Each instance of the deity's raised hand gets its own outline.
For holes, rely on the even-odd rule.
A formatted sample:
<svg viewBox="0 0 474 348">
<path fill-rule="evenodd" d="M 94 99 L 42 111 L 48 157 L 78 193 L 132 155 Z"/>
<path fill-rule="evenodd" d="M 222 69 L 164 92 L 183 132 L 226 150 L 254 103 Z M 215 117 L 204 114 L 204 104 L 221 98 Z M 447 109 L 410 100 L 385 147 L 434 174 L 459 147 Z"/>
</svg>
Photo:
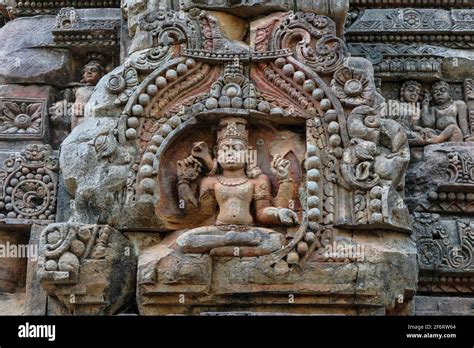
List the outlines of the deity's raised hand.
<svg viewBox="0 0 474 348">
<path fill-rule="evenodd" d="M 273 173 L 277 175 L 279 180 L 284 180 L 289 178 L 289 173 L 290 175 L 289 169 L 291 164 L 289 160 L 284 159 L 281 155 L 277 154 L 273 158 L 271 165 L 271 169 Z"/>
<path fill-rule="evenodd" d="M 188 156 L 188 157 L 184 159 L 177 162 L 177 176 L 180 181 L 191 181 L 195 180 L 198 176 L 202 169 L 202 164 L 197 159 L 192 156 Z"/>
<path fill-rule="evenodd" d="M 432 98 L 430 92 L 428 90 L 424 90 L 424 94 L 422 102 L 423 105 L 429 105 L 431 101 Z"/>
</svg>

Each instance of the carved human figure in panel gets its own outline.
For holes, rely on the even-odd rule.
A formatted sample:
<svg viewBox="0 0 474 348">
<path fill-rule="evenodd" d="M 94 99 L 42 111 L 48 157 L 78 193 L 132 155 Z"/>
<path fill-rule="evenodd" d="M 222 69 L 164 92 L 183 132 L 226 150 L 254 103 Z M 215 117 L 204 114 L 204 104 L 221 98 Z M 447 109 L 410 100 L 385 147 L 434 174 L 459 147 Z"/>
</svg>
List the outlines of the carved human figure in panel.
<svg viewBox="0 0 474 348">
<path fill-rule="evenodd" d="M 84 115 L 84 109 L 91 96 L 96 85 L 106 72 L 105 68 L 100 60 L 100 56 L 92 55 L 88 63 L 84 67 L 82 73 L 82 78 L 79 84 L 75 83 L 77 87 L 73 89 L 74 97 L 74 102 L 70 103 L 63 101 L 58 102 L 50 108 L 51 120 L 56 127 L 67 132 L 75 127 L 83 121 Z"/>
<path fill-rule="evenodd" d="M 433 84 L 431 91 L 433 106 L 428 108 L 429 97 L 425 98 L 423 106 L 421 119 L 423 126 L 436 130 L 436 136 L 429 137 L 428 142 L 432 144 L 446 142 L 457 142 L 470 141 L 473 139 L 470 133 L 467 116 L 467 107 L 465 102 L 459 100 L 453 101 L 449 84 L 443 81 Z"/>
<path fill-rule="evenodd" d="M 73 109 L 71 121 L 71 128 L 75 128 L 79 123 L 81 123 L 84 116 L 84 108 L 86 104 L 90 98 L 93 90 L 95 86 L 105 73 L 105 69 L 100 62 L 96 60 L 92 60 L 84 66 L 82 79 L 81 82 L 84 85 L 76 89 L 75 94 L 75 101 L 73 105 Z"/>
<path fill-rule="evenodd" d="M 195 143 L 190 157 L 178 162 L 178 190 L 180 201 L 187 213 L 199 214 L 205 217 L 212 217 L 217 211 L 217 217 L 214 225 L 197 228 L 186 232 L 177 239 L 177 248 L 184 253 L 210 253 L 214 255 L 235 255 L 235 247 L 240 247 L 238 256 L 255 256 L 267 254 L 281 248 L 285 242 L 284 234 L 271 229 L 253 226 L 257 223 L 266 226 L 291 226 L 298 223 L 298 218 L 295 212 L 287 208 L 273 207 L 270 180 L 257 166 L 250 167 L 246 160 L 248 149 L 248 132 L 246 128 L 247 121 L 242 118 L 227 117 L 220 120 L 217 141 L 216 153 L 217 158 L 213 159 L 209 152 L 207 144 L 203 142 Z M 290 202 L 294 200 L 293 182 L 289 177 L 290 162 L 275 154 L 272 164 L 272 169 L 278 177 L 280 185 L 275 202 Z M 191 184 L 206 167 L 208 173 L 199 184 L 199 196 L 196 200 Z"/>
</svg>

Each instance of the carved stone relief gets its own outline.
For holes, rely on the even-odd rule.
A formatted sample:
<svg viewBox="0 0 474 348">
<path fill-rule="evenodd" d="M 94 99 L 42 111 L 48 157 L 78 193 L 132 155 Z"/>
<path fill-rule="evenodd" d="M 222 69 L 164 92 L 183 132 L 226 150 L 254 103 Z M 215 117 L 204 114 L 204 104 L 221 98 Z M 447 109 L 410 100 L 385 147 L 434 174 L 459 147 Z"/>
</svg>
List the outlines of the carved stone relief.
<svg viewBox="0 0 474 348">
<path fill-rule="evenodd" d="M 9 138 L 17 139 L 20 138 L 44 138 L 46 129 L 45 123 L 46 121 L 46 99 L 10 99 L 4 98 L 0 100 L 0 137 L 4 139 Z"/>
<path fill-rule="evenodd" d="M 181 312 L 183 308 L 159 309 L 166 299 L 155 295 L 198 291 L 196 305 L 203 304 L 202 291 L 214 294 L 254 291 L 270 285 L 277 291 L 284 291 L 281 282 L 313 284 L 309 265 L 316 259 L 325 262 L 324 251 L 331 241 L 344 239 L 344 229 L 368 230 L 411 232 L 408 211 L 403 201 L 403 178 L 410 156 L 404 128 L 393 120 L 382 118 L 380 112 L 383 99 L 376 91 L 371 65 L 366 60 L 348 58 L 345 42 L 338 37 L 336 23 L 327 16 L 307 12 L 279 13 L 251 22 L 249 42 L 238 41 L 220 29 L 219 18 L 199 9 L 188 12 L 155 11 L 136 17 L 136 26 L 129 28 L 134 35 L 125 64 L 104 77 L 91 97 L 89 105 L 101 94 L 108 96 L 88 111 L 91 123 L 94 119 L 113 135 L 105 143 L 112 149 L 120 147 L 130 155 L 128 161 L 117 163 L 121 181 L 114 181 L 117 199 L 111 199 L 108 211 L 95 218 L 82 209 L 93 204 L 102 206 L 96 194 L 86 193 L 108 184 L 100 179 L 92 185 L 74 170 L 66 174 L 66 186 L 74 198 L 74 221 L 114 223 L 126 220 L 126 227 L 147 226 L 168 231 L 166 239 L 139 255 L 138 300 L 141 313 Z M 235 279 L 235 285 L 227 284 L 221 276 L 232 268 L 254 272 L 255 282 L 247 283 L 242 279 Z M 77 145 L 78 137 L 91 132 L 85 123 L 77 127 L 65 144 Z M 409 237 L 402 235 L 407 242 L 406 254 L 399 249 L 400 262 L 412 263 Z M 387 293 L 376 300 L 392 309 L 393 302 Z M 61 162 L 64 168 L 74 167 L 66 150 Z M 306 276 L 292 276 L 292 270 L 308 268 Z M 110 164 L 104 161 L 93 169 L 98 172 Z M 116 124 L 110 119 L 117 112 L 122 115 Z M 249 158 L 256 149 L 256 163 Z M 348 274 L 341 282 L 352 282 Z M 259 273 L 267 273 L 266 280 Z M 243 256 L 248 262 L 239 262 Z M 399 286 L 411 288 L 408 283 Z"/>
<path fill-rule="evenodd" d="M 89 55 L 89 60 L 82 70 L 82 78 L 79 84 L 72 89 L 74 96 L 73 101 L 69 101 L 66 99 L 56 102 L 49 110 L 51 123 L 58 129 L 67 134 L 80 123 L 83 121 L 84 115 L 84 109 L 92 93 L 95 86 L 100 79 L 106 72 L 103 62 L 104 58 L 101 54 L 95 53 Z"/>
<path fill-rule="evenodd" d="M 443 46 L 457 48 L 472 47 L 470 41 L 457 40 L 458 35 L 466 35 L 472 38 L 472 31 L 474 27 L 474 22 L 472 19 L 472 10 L 468 9 L 452 9 L 450 10 L 434 9 L 399 8 L 399 9 L 366 9 L 347 30 L 347 34 L 350 39 L 354 41 L 370 42 L 372 39 L 381 40 L 386 39 L 392 42 L 408 43 L 411 42 L 421 42 L 428 44 L 442 43 Z M 440 35 L 441 30 L 444 34 Z M 403 33 L 399 32 L 403 29 Z"/>
<path fill-rule="evenodd" d="M 133 294 L 135 279 L 136 255 L 130 244 L 122 234 L 109 226 L 91 225 L 64 223 L 56 223 L 48 226 L 41 234 L 40 243 L 42 253 L 38 262 L 38 276 L 39 280 L 48 294 L 57 298 L 70 314 L 85 315 L 114 314 L 123 307 Z M 110 287 L 111 281 L 119 283 L 120 287 Z"/>
<path fill-rule="evenodd" d="M 473 294 L 473 250 L 474 154 L 472 150 L 474 117 L 473 70 L 474 14 L 462 0 L 447 4 L 437 1 L 399 0 L 372 3 L 362 0 L 294 1 L 126 0 L 118 2 L 20 2 L 6 12 L 10 21 L 0 29 L 0 57 L 8 57 L 0 82 L 16 86 L 0 86 L 0 211 L 0 223 L 26 229 L 32 224 L 47 225 L 42 232 L 36 277 L 52 302 L 47 309 L 57 314 L 197 314 L 226 311 L 278 312 L 301 314 L 385 314 L 408 313 L 415 293 Z M 38 29 L 35 38 L 1 36 L 4 29 L 18 33 L 23 21 Z M 14 69 L 13 58 L 24 57 L 41 71 L 30 75 Z M 287 294 L 303 295 L 305 302 L 288 305 Z M 28 84 L 53 86 L 43 92 Z M 187 297 L 184 303 L 175 301 L 179 294 Z M 45 55 L 54 55 L 55 59 L 40 60 Z"/>
<path fill-rule="evenodd" d="M 0 171 L 0 219 L 12 223 L 22 223 L 25 221 L 33 221 L 38 220 L 49 222 L 55 221 L 58 173 L 58 162 L 57 155 L 54 153 L 49 145 L 28 145 L 22 153 L 16 153 L 11 155 L 4 163 Z"/>
</svg>

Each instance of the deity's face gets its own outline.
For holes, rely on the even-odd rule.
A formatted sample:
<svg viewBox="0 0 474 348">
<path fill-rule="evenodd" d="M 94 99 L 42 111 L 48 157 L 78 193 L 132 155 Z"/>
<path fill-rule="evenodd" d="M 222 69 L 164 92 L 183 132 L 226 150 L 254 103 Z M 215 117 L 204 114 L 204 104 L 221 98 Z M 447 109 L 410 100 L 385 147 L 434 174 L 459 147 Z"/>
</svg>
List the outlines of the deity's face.
<svg viewBox="0 0 474 348">
<path fill-rule="evenodd" d="M 406 84 L 403 89 L 402 96 L 405 102 L 410 103 L 414 103 L 418 102 L 420 97 L 421 89 L 418 85 L 414 84 Z"/>
<path fill-rule="evenodd" d="M 91 64 L 87 64 L 84 68 L 83 79 L 84 83 L 88 84 L 89 85 L 96 85 L 98 81 L 99 81 L 103 74 L 103 70 L 102 69 L 99 65 L 94 63 L 89 63 Z"/>
<path fill-rule="evenodd" d="M 233 139 L 226 139 L 221 141 L 218 145 L 217 156 L 217 160 L 222 169 L 230 171 L 234 171 L 239 170 L 245 168 L 246 162 L 247 146 L 244 141 Z"/>
<path fill-rule="evenodd" d="M 437 104 L 441 104 L 445 103 L 449 101 L 451 97 L 450 94 L 450 90 L 448 85 L 444 84 L 435 84 L 432 89 L 433 98 L 434 100 Z"/>
</svg>

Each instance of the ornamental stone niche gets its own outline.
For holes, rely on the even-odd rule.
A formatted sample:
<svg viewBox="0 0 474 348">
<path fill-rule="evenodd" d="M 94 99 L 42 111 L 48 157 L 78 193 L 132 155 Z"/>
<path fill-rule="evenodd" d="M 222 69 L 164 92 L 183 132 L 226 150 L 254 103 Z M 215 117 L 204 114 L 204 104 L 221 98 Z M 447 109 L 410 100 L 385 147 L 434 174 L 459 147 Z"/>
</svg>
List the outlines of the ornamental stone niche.
<svg viewBox="0 0 474 348">
<path fill-rule="evenodd" d="M 472 298 L 474 273 L 473 252 L 474 155 L 472 150 L 474 101 L 472 41 L 474 12 L 462 4 L 440 10 L 436 1 L 426 0 L 422 9 L 403 8 L 404 2 L 367 2 L 347 0 L 301 1 L 122 0 L 120 5 L 115 1 L 51 3 L 19 3 L 3 9 L 8 19 L 0 30 L 0 56 L 8 60 L 0 79 L 0 148 L 0 223 L 14 226 L 39 246 L 39 259 L 27 264 L 8 264 L 9 275 L 15 267 L 28 275 L 24 284 L 12 275 L 0 283 L 0 291 L 27 294 L 11 296 L 13 301 L 24 301 L 25 312 L 38 314 L 97 315 L 129 314 L 154 315 L 233 313 L 382 315 L 427 313 L 445 296 Z M 8 39 L 8 32 L 27 27 L 42 29 L 36 38 Z M 23 55 L 34 69 L 29 73 L 15 70 L 15 58 Z M 0 238 L 14 241 L 22 238 L 2 231 Z"/>
<path fill-rule="evenodd" d="M 413 297 L 416 284 L 416 248 L 410 237 L 411 227 L 408 210 L 404 202 L 404 176 L 410 157 L 407 137 L 403 127 L 395 121 L 380 116 L 384 99 L 375 88 L 372 65 L 367 60 L 349 57 L 341 32 L 347 3 L 338 2 L 325 9 L 307 5 L 303 11 L 286 12 L 293 5 L 259 2 L 257 14 L 250 11 L 249 4 L 184 6 L 181 11 L 165 9 L 163 4 L 139 9 L 127 5 L 130 39 L 126 61 L 100 80 L 86 105 L 84 122 L 78 125 L 63 143 L 60 160 L 65 186 L 71 198 L 71 223 L 112 225 L 124 230 L 154 231 L 162 236 L 162 241 L 140 249 L 138 257 L 137 286 L 137 303 L 140 314 L 197 314 L 208 311 L 273 311 L 271 307 L 289 313 L 354 313 L 377 314 L 390 312 Z M 288 294 L 301 296 L 301 303 L 288 305 Z M 359 253 L 338 253 L 336 249 L 341 246 Z M 181 294 L 187 299 L 183 304 L 178 301 Z"/>
</svg>

